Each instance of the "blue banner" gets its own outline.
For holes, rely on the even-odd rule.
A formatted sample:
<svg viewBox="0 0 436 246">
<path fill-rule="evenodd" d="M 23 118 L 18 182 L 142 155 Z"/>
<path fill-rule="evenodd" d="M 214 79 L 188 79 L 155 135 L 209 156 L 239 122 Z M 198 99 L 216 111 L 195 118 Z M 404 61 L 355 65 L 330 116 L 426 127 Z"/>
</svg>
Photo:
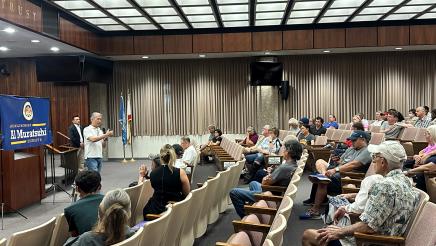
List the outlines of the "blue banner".
<svg viewBox="0 0 436 246">
<path fill-rule="evenodd" d="M 121 96 L 120 101 L 119 119 L 119 121 L 121 125 L 122 135 L 122 139 L 123 145 L 126 145 L 127 143 L 127 124 L 124 107 L 124 103 L 123 96 Z"/>
<path fill-rule="evenodd" d="M 50 103 L 48 98 L 17 97 L 13 96 L 0 95 L 0 114 L 2 149 L 7 150 L 13 150 L 39 146 L 52 143 L 52 134 L 49 121 L 50 109 Z"/>
</svg>

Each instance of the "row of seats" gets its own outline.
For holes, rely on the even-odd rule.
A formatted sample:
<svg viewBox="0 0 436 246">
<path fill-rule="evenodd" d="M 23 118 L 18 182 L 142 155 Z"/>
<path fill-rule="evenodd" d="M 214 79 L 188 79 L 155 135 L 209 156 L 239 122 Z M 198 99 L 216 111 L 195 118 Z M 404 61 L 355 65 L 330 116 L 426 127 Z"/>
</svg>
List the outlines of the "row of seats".
<svg viewBox="0 0 436 246">
<path fill-rule="evenodd" d="M 222 171 L 222 170 L 226 169 L 227 166 L 232 165 L 232 163 L 239 161 L 243 159 L 243 153 L 244 147 L 237 143 L 223 136 L 222 140 L 220 145 L 214 145 L 210 146 L 211 149 L 214 153 L 217 160 L 217 162 L 216 162 L 218 170 Z"/>
</svg>

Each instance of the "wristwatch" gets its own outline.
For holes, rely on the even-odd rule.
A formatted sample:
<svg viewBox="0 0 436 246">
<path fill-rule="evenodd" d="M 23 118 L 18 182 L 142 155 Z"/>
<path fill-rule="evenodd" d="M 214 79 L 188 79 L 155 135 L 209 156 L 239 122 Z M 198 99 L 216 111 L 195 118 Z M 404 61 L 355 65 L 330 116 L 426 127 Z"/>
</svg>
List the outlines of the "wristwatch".
<svg viewBox="0 0 436 246">
<path fill-rule="evenodd" d="M 338 165 L 335 169 L 336 172 L 339 172 L 340 170 Z"/>
</svg>

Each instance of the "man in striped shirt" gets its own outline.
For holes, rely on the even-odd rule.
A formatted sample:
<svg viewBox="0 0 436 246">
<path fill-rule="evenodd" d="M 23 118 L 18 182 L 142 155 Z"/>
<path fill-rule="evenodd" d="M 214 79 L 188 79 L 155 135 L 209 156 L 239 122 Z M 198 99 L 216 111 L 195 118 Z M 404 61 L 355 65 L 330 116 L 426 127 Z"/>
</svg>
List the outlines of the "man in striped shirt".
<svg viewBox="0 0 436 246">
<path fill-rule="evenodd" d="M 419 119 L 415 122 L 414 127 L 419 128 L 426 128 L 429 126 L 430 122 L 426 116 L 426 111 L 423 106 L 418 106 L 416 110 L 416 114 L 418 118 Z"/>
</svg>

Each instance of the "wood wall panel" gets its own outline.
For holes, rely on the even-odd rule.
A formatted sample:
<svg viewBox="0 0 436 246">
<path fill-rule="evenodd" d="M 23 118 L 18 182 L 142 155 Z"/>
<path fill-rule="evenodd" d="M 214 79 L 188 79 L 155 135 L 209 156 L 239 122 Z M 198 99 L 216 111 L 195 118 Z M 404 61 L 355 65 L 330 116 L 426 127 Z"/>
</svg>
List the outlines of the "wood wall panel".
<svg viewBox="0 0 436 246">
<path fill-rule="evenodd" d="M 314 30 L 314 47 L 315 49 L 326 48 L 344 48 L 345 46 L 345 29 L 318 29 Z"/>
<path fill-rule="evenodd" d="M 59 27 L 59 36 L 60 40 L 68 43 L 80 48 L 93 52 L 97 52 L 99 47 L 98 43 L 98 39 L 97 35 L 69 21 L 64 19 L 65 18 L 60 18 Z"/>
<path fill-rule="evenodd" d="M 418 26 L 410 26 L 410 45 L 432 45 L 436 44 L 436 26 L 434 25 L 420 25 Z"/>
<path fill-rule="evenodd" d="M 273 32 L 252 32 L 253 51 L 267 51 L 278 50 L 282 50 L 282 32 L 280 31 L 277 31 Z"/>
<path fill-rule="evenodd" d="M 283 49 L 285 50 L 302 49 L 312 49 L 313 47 L 313 30 L 291 30 L 289 31 L 284 31 L 283 34 Z"/>
<path fill-rule="evenodd" d="M 215 53 L 222 52 L 223 49 L 222 44 L 222 34 L 196 34 L 198 35 L 193 35 L 193 52 L 196 53 Z"/>
<path fill-rule="evenodd" d="M 381 27 L 378 27 L 378 46 L 394 46 L 399 45 L 397 46 L 409 45 L 409 26 L 385 26 Z"/>
<path fill-rule="evenodd" d="M 117 36 L 113 37 L 104 37 L 100 38 L 100 52 L 104 55 L 131 55 L 135 54 L 134 51 L 134 41 L 133 36 Z"/>
<path fill-rule="evenodd" d="M 33 60 L 20 58 L 21 59 L 4 59 L 0 60 L 1 64 L 6 64 L 11 74 L 9 77 L 0 77 L 0 94 L 9 94 L 23 96 L 29 96 L 46 97 L 50 98 L 51 106 L 51 118 L 53 137 L 54 142 L 56 146 L 65 142 L 63 138 L 56 134 L 58 130 L 66 135 L 68 126 L 71 124 L 71 116 L 78 115 L 81 117 L 83 126 L 89 124 L 88 87 L 86 84 L 65 83 L 59 84 L 48 82 L 37 82 L 36 75 L 35 64 Z"/>
<path fill-rule="evenodd" d="M 346 31 L 346 47 L 370 47 L 377 46 L 377 28 L 375 27 L 363 27 L 359 28 L 347 28 Z"/>
<path fill-rule="evenodd" d="M 168 36 L 164 36 L 164 52 L 165 54 L 169 54 L 192 53 L 193 51 L 193 42 L 192 35 L 166 35 Z"/>
<path fill-rule="evenodd" d="M 143 55 L 148 54 L 162 54 L 163 52 L 163 36 L 161 35 L 158 35 L 154 36 L 134 36 L 134 53 L 137 54 Z"/>
<path fill-rule="evenodd" d="M 0 18 L 2 18 L 12 22 L 29 28 L 36 31 L 41 32 L 42 30 L 42 25 L 41 8 L 38 6 L 26 0 L 0 0 Z"/>
<path fill-rule="evenodd" d="M 252 37 L 251 33 L 224 33 L 223 36 L 223 51 L 226 52 L 252 51 Z"/>
</svg>

